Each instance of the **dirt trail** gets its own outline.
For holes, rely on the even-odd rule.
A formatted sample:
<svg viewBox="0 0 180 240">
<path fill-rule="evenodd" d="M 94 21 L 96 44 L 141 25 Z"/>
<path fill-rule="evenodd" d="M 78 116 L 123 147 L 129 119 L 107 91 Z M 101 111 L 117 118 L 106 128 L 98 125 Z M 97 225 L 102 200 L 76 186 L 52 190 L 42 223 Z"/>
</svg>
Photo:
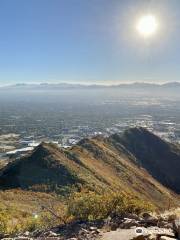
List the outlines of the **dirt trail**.
<svg viewBox="0 0 180 240">
<path fill-rule="evenodd" d="M 136 234 L 134 229 L 122 229 L 120 230 L 108 232 L 103 234 L 101 240 L 130 240 L 137 236 L 137 234 Z"/>
<path fill-rule="evenodd" d="M 131 240 L 139 235 L 148 236 L 156 236 L 159 234 L 163 236 L 167 235 L 168 236 L 174 237 L 174 232 L 170 229 L 154 227 L 151 227 L 147 228 L 143 228 L 125 229 L 117 229 L 119 230 L 109 232 L 102 234 L 101 240 Z M 142 230 L 141 234 L 139 234 L 135 231 L 138 229 L 140 229 Z"/>
</svg>

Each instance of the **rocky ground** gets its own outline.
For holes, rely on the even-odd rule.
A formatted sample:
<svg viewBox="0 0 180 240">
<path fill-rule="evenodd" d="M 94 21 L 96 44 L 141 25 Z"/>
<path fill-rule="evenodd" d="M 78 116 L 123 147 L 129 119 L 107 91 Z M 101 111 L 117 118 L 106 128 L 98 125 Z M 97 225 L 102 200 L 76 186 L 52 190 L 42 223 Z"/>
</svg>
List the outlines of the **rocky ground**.
<svg viewBox="0 0 180 240">
<path fill-rule="evenodd" d="M 77 221 L 70 224 L 58 226 L 54 228 L 44 231 L 37 230 L 33 232 L 27 232 L 19 234 L 13 237 L 7 236 L 1 236 L 1 239 L 8 240 L 29 240 L 34 239 L 67 240 L 97 240 L 95 239 L 104 240 L 161 240 L 180 239 L 180 220 L 174 215 L 165 215 L 160 217 L 156 217 L 149 214 L 145 213 L 140 217 L 134 214 L 128 214 L 125 216 L 116 216 L 110 217 L 104 221 L 89 222 Z"/>
</svg>

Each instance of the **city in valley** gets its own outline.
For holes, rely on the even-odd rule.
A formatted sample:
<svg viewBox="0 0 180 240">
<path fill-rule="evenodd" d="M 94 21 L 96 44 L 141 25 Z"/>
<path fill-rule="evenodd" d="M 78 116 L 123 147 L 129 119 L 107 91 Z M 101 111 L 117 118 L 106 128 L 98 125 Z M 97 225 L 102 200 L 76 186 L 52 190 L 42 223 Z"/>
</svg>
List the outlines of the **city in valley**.
<svg viewBox="0 0 180 240">
<path fill-rule="evenodd" d="M 1 88 L 0 101 L 0 157 L 2 164 L 6 164 L 12 158 L 21 156 L 32 150 L 42 142 L 52 142 L 58 144 L 59 147 L 67 148 L 75 144 L 83 138 L 92 137 L 98 135 L 107 136 L 119 132 L 123 132 L 125 129 L 138 126 L 144 127 L 158 135 L 165 140 L 176 143 L 180 142 L 180 112 L 179 105 L 180 101 L 177 90 L 168 94 L 164 94 L 154 85 L 155 91 L 151 91 L 152 86 L 147 85 L 144 91 L 142 91 L 143 86 L 133 87 L 130 85 L 126 87 L 119 86 L 118 88 L 98 86 L 91 87 L 79 86 L 62 87 L 60 84 L 59 89 L 53 89 L 53 86 L 38 86 L 36 90 L 34 86 L 19 85 L 7 88 Z"/>
</svg>

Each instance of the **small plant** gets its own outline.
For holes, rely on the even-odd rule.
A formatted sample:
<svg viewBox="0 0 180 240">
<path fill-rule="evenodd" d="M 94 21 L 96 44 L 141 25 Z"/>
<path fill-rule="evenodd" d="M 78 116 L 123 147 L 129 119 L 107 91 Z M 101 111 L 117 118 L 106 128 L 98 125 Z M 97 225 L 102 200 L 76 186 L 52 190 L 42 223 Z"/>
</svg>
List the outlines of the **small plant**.
<svg viewBox="0 0 180 240">
<path fill-rule="evenodd" d="M 8 215 L 7 216 L 6 212 L 2 212 L 1 210 L 0 215 L 0 233 L 6 233 L 8 229 L 8 222 L 10 219 Z"/>
</svg>

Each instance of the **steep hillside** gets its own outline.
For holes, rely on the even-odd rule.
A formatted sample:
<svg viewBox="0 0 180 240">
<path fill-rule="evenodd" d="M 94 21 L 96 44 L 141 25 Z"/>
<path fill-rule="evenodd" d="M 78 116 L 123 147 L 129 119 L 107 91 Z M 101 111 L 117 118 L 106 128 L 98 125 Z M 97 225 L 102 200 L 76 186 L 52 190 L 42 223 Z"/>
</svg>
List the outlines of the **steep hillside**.
<svg viewBox="0 0 180 240">
<path fill-rule="evenodd" d="M 151 202 L 160 207 L 168 206 L 169 202 L 173 205 L 178 205 L 178 197 L 172 192 L 163 186 L 158 182 L 144 169 L 139 166 L 139 161 L 122 143 L 122 138 L 118 135 L 114 135 L 109 138 L 98 137 L 90 139 L 84 139 L 70 149 L 59 149 L 56 145 L 43 143 L 36 148 L 30 155 L 9 164 L 4 168 L 2 170 L 0 174 L 0 183 L 1 189 L 13 189 L 20 188 L 25 190 L 29 190 L 47 192 L 55 192 L 62 195 L 65 195 L 71 191 L 76 191 L 82 188 L 93 190 L 97 192 L 105 192 L 109 190 L 129 192 Z"/>
<path fill-rule="evenodd" d="M 66 158 L 63 153 L 63 152 L 58 149 L 56 145 L 42 143 L 28 156 L 19 160 L 17 160 L 7 165 L 3 170 L 0 180 L 1 188 L 6 189 L 16 188 L 27 189 L 34 189 L 46 191 L 55 191 L 69 185 L 73 186 L 82 182 L 77 176 L 74 171 L 69 168 L 66 163 Z M 73 163 L 70 164 L 73 165 Z"/>
<path fill-rule="evenodd" d="M 130 153 L 136 157 L 136 161 L 140 166 L 144 168 L 157 180 L 164 185 L 170 188 L 179 194 L 180 192 L 180 147 L 176 145 L 164 141 L 152 133 L 143 128 L 133 128 L 124 132 L 122 135 L 116 134 L 110 137 L 110 139 L 117 148 L 118 143 L 124 146 Z"/>
</svg>

